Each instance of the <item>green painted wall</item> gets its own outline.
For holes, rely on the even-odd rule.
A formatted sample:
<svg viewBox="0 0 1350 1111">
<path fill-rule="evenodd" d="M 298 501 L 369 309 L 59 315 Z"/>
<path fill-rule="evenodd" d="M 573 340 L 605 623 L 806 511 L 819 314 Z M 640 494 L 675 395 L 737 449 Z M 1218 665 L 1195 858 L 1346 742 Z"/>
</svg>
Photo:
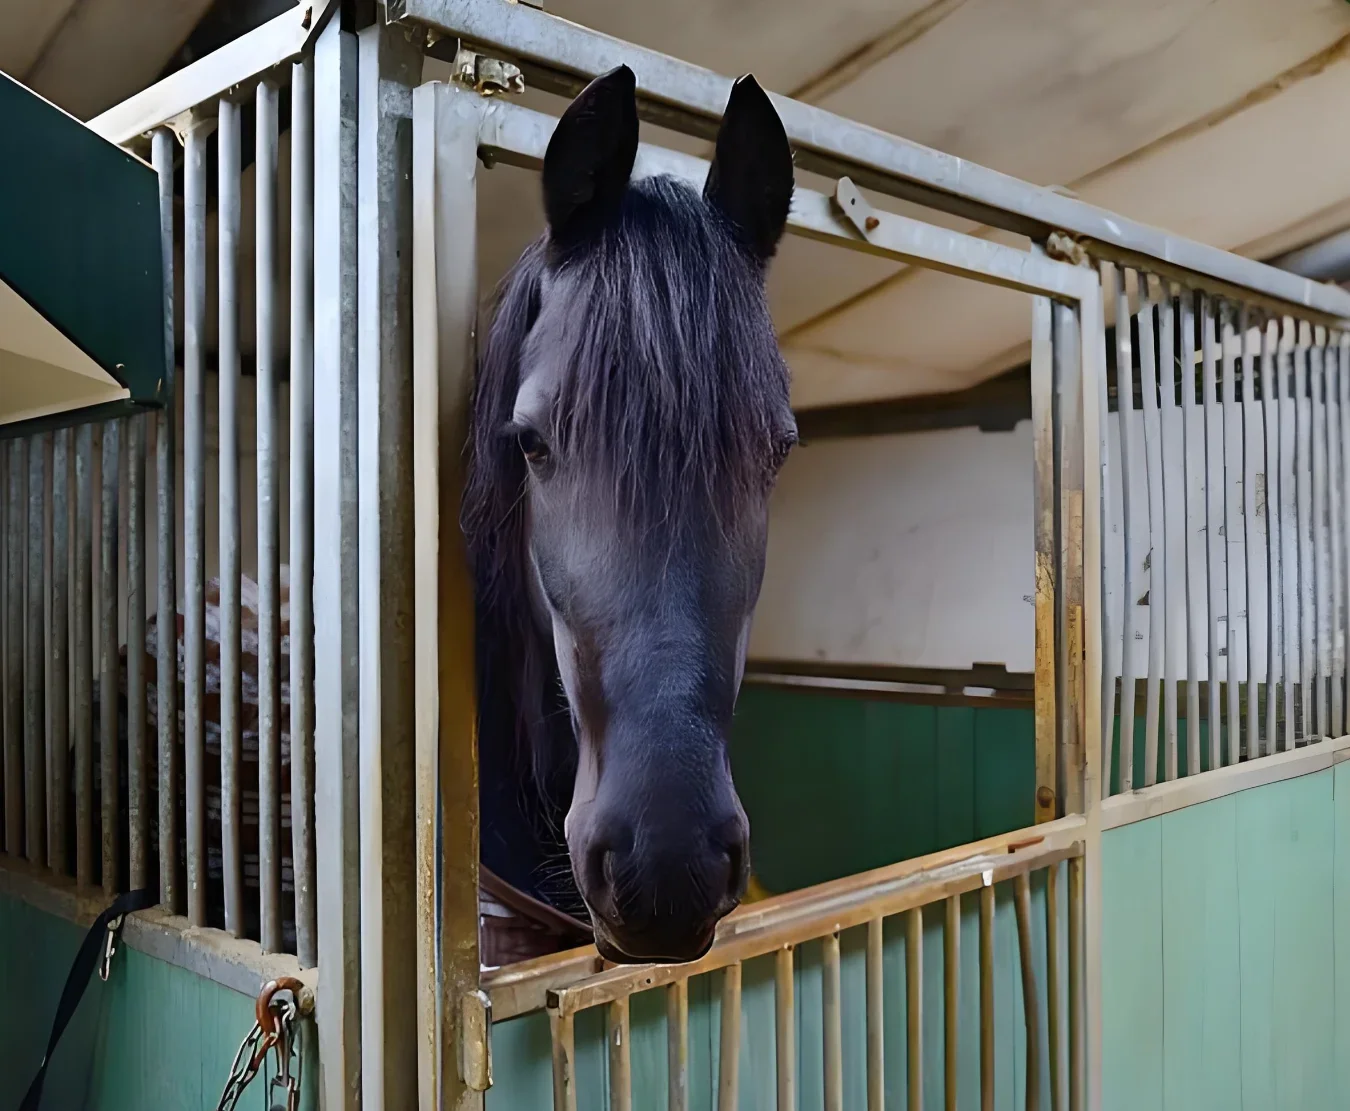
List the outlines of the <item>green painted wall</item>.
<svg viewBox="0 0 1350 1111">
<path fill-rule="evenodd" d="M 123 947 L 106 985 L 95 976 L 59 1047 L 49 1073 L 42 1106 L 51 1111 L 195 1111 L 216 1106 L 238 1045 L 253 1025 L 253 1000 L 189 972 Z M 20 900 L 0 896 L 0 1108 L 16 1108 L 42 1057 L 60 993 L 84 931 L 66 921 L 40 912 Z M 262 1083 L 256 1080 L 239 1106 L 248 1109 L 266 1108 Z M 317 1078 L 317 1059 L 311 1054 L 307 1079 Z"/>
<path fill-rule="evenodd" d="M 1350 764 L 1251 790 L 1107 832 L 1103 835 L 1103 1076 L 1106 1111 L 1230 1111 L 1320 1111 L 1350 1105 L 1350 961 L 1336 947 L 1350 932 Z"/>
<path fill-rule="evenodd" d="M 995 930 L 995 1011 L 996 1107 L 1001 1111 L 1025 1111 L 1025 1033 L 1015 917 L 1010 886 L 997 890 Z M 496 1024 L 493 1029 L 494 1087 L 487 1093 L 487 1111 L 548 1111 L 551 1104 L 550 1037 L 546 1015 L 540 1012 Z M 775 1105 L 774 970 L 772 956 L 746 963 L 743 973 L 740 1111 L 773 1111 Z M 800 1111 L 821 1111 L 823 1104 L 821 955 L 818 943 L 798 950 L 796 968 L 798 1095 Z M 884 937 L 885 1082 L 887 1107 L 904 1107 L 907 1089 L 905 940 L 903 919 L 887 921 Z M 845 1108 L 865 1107 L 865 929 L 855 929 L 841 937 Z M 716 1105 L 720 1019 L 720 973 L 696 977 L 690 985 L 690 1111 L 711 1111 Z M 634 1079 L 633 1108 L 664 1108 L 667 1088 L 665 1004 L 663 990 L 633 996 L 631 1053 Z M 924 1106 L 943 1106 L 943 907 L 926 910 L 923 946 Z M 962 905 L 960 1010 L 963 1039 L 960 1047 L 959 1108 L 974 1111 L 979 1107 L 978 898 L 969 895 Z M 602 1009 L 583 1012 L 577 1023 L 578 1107 L 593 1111 L 607 1107 L 608 1076 L 604 1013 Z M 1045 890 L 1043 874 L 1033 881 L 1033 926 L 1041 1023 L 1045 1025 Z M 1061 869 L 1059 921 L 1065 923 L 1067 880 Z M 1061 968 L 1067 969 L 1066 930 L 1061 926 Z M 1042 1076 L 1048 1076 L 1048 1061 L 1042 1057 Z"/>
<path fill-rule="evenodd" d="M 738 702 L 732 744 L 733 777 L 751 823 L 753 871 L 770 893 L 785 892 L 1030 825 L 1034 822 L 1035 764 L 1033 711 L 1026 709 L 917 705 L 746 685 Z"/>
</svg>

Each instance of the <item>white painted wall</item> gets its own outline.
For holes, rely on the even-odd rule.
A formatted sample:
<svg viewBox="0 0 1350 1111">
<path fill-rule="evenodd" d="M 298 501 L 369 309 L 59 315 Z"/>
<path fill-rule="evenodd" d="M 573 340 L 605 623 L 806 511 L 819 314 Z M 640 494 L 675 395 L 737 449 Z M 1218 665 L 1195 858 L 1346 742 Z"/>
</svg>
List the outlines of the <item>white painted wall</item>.
<svg viewBox="0 0 1350 1111">
<path fill-rule="evenodd" d="M 797 449 L 786 465 L 772 504 L 768 567 L 750 644 L 753 657 L 964 669 L 978 663 L 1005 664 L 1010 671 L 1034 670 L 1034 575 L 1032 501 L 1032 443 L 1030 421 L 1007 433 L 983 433 L 976 429 L 824 441 Z"/>
</svg>

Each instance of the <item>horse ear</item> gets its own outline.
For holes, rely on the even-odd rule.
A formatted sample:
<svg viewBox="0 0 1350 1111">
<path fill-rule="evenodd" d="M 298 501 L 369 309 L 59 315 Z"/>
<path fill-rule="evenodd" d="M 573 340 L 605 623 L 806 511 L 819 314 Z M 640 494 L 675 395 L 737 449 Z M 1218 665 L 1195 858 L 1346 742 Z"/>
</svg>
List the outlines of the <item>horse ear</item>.
<svg viewBox="0 0 1350 1111">
<path fill-rule="evenodd" d="M 569 105 L 557 125 L 546 150 L 542 175 L 545 214 L 553 241 L 565 245 L 578 241 L 601 224 L 618 207 L 632 171 L 638 146 L 638 121 L 635 96 L 635 75 L 627 66 L 622 65 L 594 79 Z"/>
<path fill-rule="evenodd" d="M 704 188 L 704 197 L 728 218 L 746 247 L 762 262 L 772 258 L 786 225 L 794 183 L 792 152 L 782 123 L 767 94 L 751 75 L 744 75 L 734 83 L 717 137 L 715 155 Z"/>
</svg>

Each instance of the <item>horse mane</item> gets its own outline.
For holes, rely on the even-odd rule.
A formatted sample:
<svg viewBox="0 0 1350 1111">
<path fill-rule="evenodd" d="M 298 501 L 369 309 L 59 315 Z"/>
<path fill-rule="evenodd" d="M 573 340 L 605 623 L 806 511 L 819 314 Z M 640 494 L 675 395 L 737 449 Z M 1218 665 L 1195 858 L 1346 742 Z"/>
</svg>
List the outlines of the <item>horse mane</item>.
<svg viewBox="0 0 1350 1111">
<path fill-rule="evenodd" d="M 570 796 L 575 743 L 551 648 L 531 609 L 524 493 L 528 470 L 515 441 L 501 432 L 512 416 L 527 338 L 540 313 L 543 287 L 569 299 L 547 339 L 566 364 L 549 434 L 557 451 L 585 459 L 611 481 L 627 519 L 656 544 L 692 498 L 712 506 L 718 520 L 731 521 L 747 494 L 771 480 L 776 440 L 788 408 L 788 379 L 768 310 L 761 263 L 746 251 L 725 219 L 691 187 L 667 176 L 630 183 L 616 215 L 588 243 L 562 254 L 544 236 L 528 247 L 498 288 L 473 392 L 462 522 L 475 579 L 477 623 L 480 736 L 489 744 L 514 743 L 524 773 L 546 790 L 559 819 Z"/>
</svg>

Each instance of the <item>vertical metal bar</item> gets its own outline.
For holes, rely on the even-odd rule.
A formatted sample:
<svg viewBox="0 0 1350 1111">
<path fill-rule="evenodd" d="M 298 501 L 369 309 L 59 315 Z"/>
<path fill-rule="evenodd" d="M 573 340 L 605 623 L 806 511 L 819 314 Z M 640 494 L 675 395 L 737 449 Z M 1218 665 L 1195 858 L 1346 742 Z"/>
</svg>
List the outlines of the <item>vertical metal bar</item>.
<svg viewBox="0 0 1350 1111">
<path fill-rule="evenodd" d="M 775 1024 L 777 1111 L 796 1111 L 796 1067 L 794 949 L 786 946 L 777 951 L 775 958 Z"/>
<path fill-rule="evenodd" d="M 357 133 L 357 42 L 336 18 L 320 32 L 315 46 L 314 207 L 314 521 L 315 733 L 325 741 L 315 764 L 320 1057 L 325 1061 L 321 1095 L 327 1111 L 356 1111 L 362 1094 L 358 701 L 359 610 L 357 599 Z M 472 940 L 462 922 L 436 918 L 434 905 L 423 908 L 423 914 L 440 928 L 448 950 L 471 953 L 477 967 L 476 922 Z M 459 1106 L 448 1094 L 456 1077 L 457 1041 L 443 1043 L 442 1106 Z M 448 856 L 462 845 L 448 801 L 441 825 Z M 447 969 L 441 987 L 443 1000 L 460 1000 L 467 985 L 456 982 Z M 459 1030 L 459 1006 L 446 1005 L 440 1027 L 444 1037 Z M 435 829 L 435 813 L 426 816 L 428 829 Z"/>
<path fill-rule="evenodd" d="M 1228 736 L 1227 763 L 1234 764 L 1240 760 L 1242 731 L 1240 708 L 1240 685 L 1245 677 L 1241 655 L 1245 654 L 1246 638 L 1240 627 L 1245 620 L 1245 560 L 1242 515 L 1242 484 L 1244 447 L 1241 409 L 1237 400 L 1235 306 L 1223 304 L 1220 308 L 1224 441 L 1221 495 L 1224 509 L 1223 534 L 1227 573 L 1227 646 L 1226 720 Z"/>
<path fill-rule="evenodd" d="M 6 538 L 7 568 L 4 586 L 6 638 L 4 726 L 5 810 L 5 851 L 16 858 L 23 855 L 25 828 L 23 708 L 24 704 L 23 679 L 24 674 L 23 597 L 26 568 L 23 547 L 26 536 L 26 501 L 25 456 L 22 439 L 14 439 L 7 444 L 8 466 Z"/>
<path fill-rule="evenodd" d="M 12 781 L 9 772 L 8 748 L 12 744 L 7 729 L 8 706 L 11 695 L 8 679 L 9 661 L 11 654 L 8 625 L 8 585 L 11 578 L 9 568 L 9 505 L 8 466 L 10 452 L 8 446 L 0 445 L 0 783 L 3 787 L 5 803 L 0 818 L 0 851 L 9 853 L 12 843 L 9 838 L 10 814 L 22 812 L 18 807 L 11 805 L 11 792 L 17 792 L 21 804 L 22 785 Z"/>
<path fill-rule="evenodd" d="M 667 1111 L 688 1111 L 689 1099 L 689 1039 L 688 980 L 682 979 L 668 986 L 666 995 L 667 1011 L 667 1045 L 668 1091 Z M 790 963 L 792 950 L 786 950 Z M 777 1009 L 781 1013 L 781 1003 Z"/>
<path fill-rule="evenodd" d="M 1046 874 L 1046 929 L 1047 1019 L 1048 1058 L 1050 1077 L 1050 1111 L 1062 1111 L 1064 1106 L 1063 1087 L 1064 1060 L 1062 1050 L 1060 940 L 1059 895 L 1059 864 L 1048 867 Z"/>
<path fill-rule="evenodd" d="M 1259 674 L 1257 665 L 1260 652 L 1266 642 L 1265 631 L 1259 625 L 1266 609 L 1260 605 L 1263 584 L 1267 581 L 1268 572 L 1265 562 L 1264 514 L 1258 515 L 1258 475 L 1265 436 L 1262 410 L 1256 396 L 1258 387 L 1252 331 L 1253 321 L 1244 305 L 1239 315 L 1239 343 L 1241 348 L 1242 372 L 1240 413 L 1242 420 L 1242 507 L 1245 566 L 1246 680 L 1246 723 L 1249 759 L 1261 756 L 1261 734 L 1259 712 Z"/>
<path fill-rule="evenodd" d="M 156 681 L 158 788 L 159 887 L 161 903 L 174 914 L 183 910 L 178 880 L 180 740 L 178 724 L 177 569 L 177 459 L 176 455 L 177 389 L 175 329 L 174 136 L 163 127 L 153 134 L 152 157 L 159 185 L 165 328 L 164 345 L 164 407 L 157 413 L 155 446 L 157 561 L 156 628 Z"/>
<path fill-rule="evenodd" d="M 358 531 L 360 843 L 362 982 L 380 988 L 363 990 L 362 1075 L 365 1105 L 410 1106 L 416 1101 L 416 1012 L 405 1004 L 416 992 L 417 917 L 415 856 L 406 850 L 416 842 L 414 582 L 405 572 L 413 558 L 411 422 L 413 418 L 411 289 L 412 259 L 411 134 L 412 88 L 420 82 L 423 55 L 406 30 L 378 20 L 359 32 L 357 267 L 358 271 L 357 438 Z"/>
<path fill-rule="evenodd" d="M 1325 330 L 1319 327 L 1314 330 L 1313 346 L 1310 353 L 1309 412 L 1312 441 L 1312 509 L 1310 523 L 1313 547 L 1313 578 L 1314 594 L 1313 627 L 1314 674 L 1317 735 L 1324 738 L 1330 735 L 1330 719 L 1328 691 L 1330 669 L 1329 574 L 1327 543 L 1327 454 L 1325 408 Z"/>
<path fill-rule="evenodd" d="M 869 921 L 867 928 L 866 971 L 867 1102 L 868 1111 L 884 1111 L 884 950 L 883 919 L 876 918 Z"/>
<path fill-rule="evenodd" d="M 1267 594 L 1267 683 L 1266 706 L 1266 753 L 1273 753 L 1279 748 L 1279 698 L 1285 678 L 1283 674 L 1283 587 L 1281 563 L 1280 419 L 1275 354 L 1276 337 L 1272 336 L 1272 321 L 1264 321 L 1261 331 L 1261 382 L 1265 437 L 1265 501 L 1268 581 Z"/>
<path fill-rule="evenodd" d="M 49 711 L 49 755 L 51 763 L 51 833 L 49 855 L 51 867 L 60 876 L 71 875 L 72 865 L 67 849 L 69 829 L 70 749 L 70 664 L 69 619 L 70 578 L 69 571 L 70 459 L 71 429 L 60 429 L 54 435 L 52 473 L 52 566 L 50 645 L 51 669 L 47 692 Z"/>
<path fill-rule="evenodd" d="M 1340 384 L 1343 371 L 1340 362 L 1337 337 L 1329 337 L 1324 361 L 1327 458 L 1329 585 L 1328 637 L 1330 673 L 1330 735 L 1338 737 L 1344 735 L 1344 604 L 1343 579 L 1345 559 L 1342 523 L 1343 510 L 1341 417 Z"/>
<path fill-rule="evenodd" d="M 242 847 L 241 552 L 239 436 L 239 277 L 241 198 L 240 108 L 224 97 L 218 107 L 218 433 L 219 577 L 221 821 L 225 930 L 241 937 L 244 929 Z"/>
<path fill-rule="evenodd" d="M 1032 333 L 1031 396 L 1033 431 L 1035 551 L 1035 695 L 1036 821 L 1048 821 L 1057 817 L 1059 786 L 1056 772 L 1057 758 L 1058 720 L 1056 710 L 1056 590 L 1057 540 L 1055 528 L 1057 486 L 1054 429 L 1054 346 L 1052 330 L 1052 305 L 1048 298 L 1032 298 Z"/>
<path fill-rule="evenodd" d="M 1339 373 L 1338 386 L 1341 456 L 1341 467 L 1338 477 L 1341 493 L 1341 544 L 1342 558 L 1341 593 L 1342 607 L 1338 614 L 1339 634 L 1339 660 L 1341 667 L 1341 685 L 1345 693 L 1344 713 L 1341 725 L 1342 732 L 1350 732 L 1350 690 L 1346 690 L 1346 656 L 1350 649 L 1350 333 L 1341 333 L 1338 342 L 1338 359 Z"/>
<path fill-rule="evenodd" d="M 1131 272 L 1118 267 L 1116 294 L 1116 353 L 1117 399 L 1121 462 L 1122 518 L 1124 593 L 1122 600 L 1122 675 L 1120 701 L 1119 779 L 1121 792 L 1133 791 L 1135 785 L 1134 758 L 1134 729 L 1137 667 L 1136 654 L 1138 584 L 1137 573 L 1138 558 L 1134 541 L 1133 514 L 1139 491 L 1134 490 L 1136 466 L 1141 464 L 1133 408 L 1134 386 L 1134 359 L 1130 326 L 1131 316 L 1127 279 Z"/>
<path fill-rule="evenodd" d="M 1163 281 L 1158 309 L 1159 324 L 1158 365 L 1160 390 L 1162 451 L 1161 470 L 1164 480 L 1164 499 L 1162 557 L 1168 604 L 1162 620 L 1165 633 L 1163 685 L 1164 756 L 1164 779 L 1174 781 L 1179 775 L 1178 681 L 1184 669 L 1187 609 L 1183 595 L 1185 580 L 1185 498 L 1182 416 L 1177 404 L 1176 385 L 1175 307 L 1174 292 L 1169 283 Z"/>
<path fill-rule="evenodd" d="M 1085 915 L 1085 894 L 1084 857 L 1074 857 L 1068 861 L 1069 885 L 1069 981 L 1068 985 L 1069 1009 L 1069 1111 L 1082 1111 L 1086 1106 L 1086 1027 L 1087 1023 L 1084 919 Z"/>
<path fill-rule="evenodd" d="M 475 989 L 478 982 L 478 781 L 473 680 L 472 588 L 459 518 L 464 477 L 462 449 L 467 433 L 469 385 L 475 360 L 475 325 L 477 317 L 476 172 L 481 100 L 464 97 L 445 84 L 428 84 L 414 90 L 413 462 L 415 511 L 416 765 L 418 883 L 419 887 L 418 986 L 422 1007 L 433 1008 L 438 992 Z M 450 1105 L 460 1108 L 475 1103 L 475 1093 L 460 1093 L 452 1068 L 440 1076 Z M 443 1026 L 441 1059 L 453 1061 L 457 1030 Z M 440 908 L 439 937 L 429 933 L 428 906 Z M 438 854 L 431 836 L 439 812 L 445 853 Z M 425 1075 L 435 1064 L 419 1056 L 419 1067 Z M 438 890 L 425 889 L 436 878 Z"/>
<path fill-rule="evenodd" d="M 1014 887 L 1026 1039 L 1026 1087 L 1025 1108 L 1034 1109 L 1041 1107 L 1040 1056 L 1041 1037 L 1040 1032 L 1039 1000 L 1032 943 L 1030 876 L 1023 872 L 1015 878 Z"/>
<path fill-rule="evenodd" d="M 916 907 L 906 913 L 906 941 L 905 945 L 906 967 L 907 1081 L 908 1111 L 923 1111 L 923 1015 L 922 1010 L 923 988 L 923 940 L 922 907 Z"/>
<path fill-rule="evenodd" d="M 1149 647 L 1146 698 L 1144 787 L 1155 785 L 1158 777 L 1158 747 L 1163 672 L 1165 664 L 1167 601 L 1166 592 L 1166 539 L 1163 479 L 1162 433 L 1158 395 L 1157 353 L 1154 338 L 1155 301 L 1150 276 L 1138 272 L 1138 309 L 1139 353 L 1146 478 L 1148 498 L 1149 616 Z"/>
<path fill-rule="evenodd" d="M 1085 471 L 1084 338 L 1077 309 L 1057 302 L 1053 307 L 1054 321 L 1056 412 L 1060 497 L 1057 672 L 1059 676 L 1057 698 L 1060 738 L 1057 773 L 1063 810 L 1069 814 L 1087 811 L 1085 793 L 1089 763 L 1085 749 L 1087 730 L 1086 648 L 1084 510 Z M 1096 347 L 1090 336 L 1086 341 L 1089 348 Z"/>
<path fill-rule="evenodd" d="M 26 785 L 26 856 L 36 867 L 45 868 L 48 860 L 46 774 L 45 680 L 46 659 L 44 630 L 46 585 L 44 581 L 46 434 L 35 434 L 27 437 L 27 501 L 25 638 L 23 663 L 24 679 L 24 765 Z"/>
<path fill-rule="evenodd" d="M 736 1111 L 739 1098 L 739 1072 L 741 1037 L 742 968 L 738 962 L 723 969 L 721 1000 L 718 1084 L 718 1111 Z M 829 1033 L 827 1020 L 825 1037 L 826 1041 L 826 1089 L 829 1090 Z M 827 957 L 826 1011 L 829 1006 L 828 961 Z"/>
<path fill-rule="evenodd" d="M 1094 338 L 1101 378 L 1091 388 L 1096 397 L 1099 509 L 1098 519 L 1099 553 L 1099 620 L 1101 632 L 1101 666 L 1099 703 L 1100 737 L 1100 797 L 1110 795 L 1111 771 L 1117 764 L 1114 753 L 1115 724 L 1117 712 L 1117 669 L 1113 661 L 1114 646 L 1121 641 L 1116 598 L 1123 589 L 1123 570 L 1118 561 L 1115 547 L 1110 539 L 1117 521 L 1110 475 L 1115 466 L 1110 443 L 1109 399 L 1106 378 L 1106 330 L 1103 318 Z M 1115 273 L 1114 265 L 1104 262 L 1098 266 L 1098 279 L 1104 296 Z"/>
<path fill-rule="evenodd" d="M 1311 369 L 1311 329 L 1301 322 L 1298 326 L 1294 368 L 1297 414 L 1295 463 L 1297 470 L 1297 514 L 1299 545 L 1300 649 L 1302 678 L 1300 723 L 1304 740 L 1316 736 L 1315 703 L 1316 670 L 1315 639 L 1315 586 L 1314 549 Z"/>
<path fill-rule="evenodd" d="M 1187 772 L 1192 776 L 1201 770 L 1200 677 L 1204 672 L 1211 687 L 1215 684 L 1213 659 L 1208 653 L 1208 579 L 1206 555 L 1205 436 L 1204 412 L 1199 408 L 1195 334 L 1195 293 L 1183 288 L 1179 305 L 1182 405 L 1184 435 L 1185 529 L 1187 653 L 1186 717 L 1187 721 Z"/>
<path fill-rule="evenodd" d="M 206 925 L 205 760 L 205 418 L 206 210 L 207 203 L 206 144 L 214 120 L 194 119 L 186 132 L 184 182 L 184 419 L 184 772 L 185 776 L 186 908 L 191 925 Z M 157 625 L 162 644 L 169 636 L 162 616 Z"/>
<path fill-rule="evenodd" d="M 149 835 L 150 831 L 147 783 L 146 716 L 147 710 L 146 663 L 146 596 L 147 582 L 145 558 L 145 416 L 135 414 L 127 420 L 127 630 L 127 696 L 130 889 L 139 890 L 149 884 Z"/>
<path fill-rule="evenodd" d="M 994 926 L 995 892 L 992 884 L 986 879 L 986 885 L 980 889 L 979 904 L 979 986 L 980 1008 L 980 1111 L 993 1111 L 995 1095 L 995 1023 L 993 930 Z"/>
<path fill-rule="evenodd" d="M 315 890 L 314 774 L 313 505 L 313 247 L 314 225 L 313 190 L 313 100 L 311 63 L 307 60 L 292 65 L 291 108 L 289 383 L 290 429 L 290 626 L 290 801 L 297 951 L 302 967 L 312 967 L 318 962 Z"/>
<path fill-rule="evenodd" d="M 1280 487 L 1283 660 L 1284 750 L 1293 750 L 1298 734 L 1297 704 L 1302 682 L 1301 611 L 1301 548 L 1297 490 L 1297 443 L 1298 375 L 1296 371 L 1295 326 L 1288 317 L 1281 322 L 1277 362 L 1279 407 Z"/>
<path fill-rule="evenodd" d="M 1224 421 L 1218 406 L 1215 319 L 1215 307 L 1209 296 L 1201 296 L 1202 382 L 1206 448 L 1204 485 L 1206 504 L 1206 540 L 1208 559 L 1209 612 L 1208 629 L 1208 706 L 1210 769 L 1216 769 L 1222 765 L 1222 721 L 1220 705 L 1221 675 L 1221 644 L 1225 644 L 1227 632 L 1227 580 L 1223 531 L 1224 521 L 1223 467 L 1224 457 Z M 1224 668 L 1231 667 L 1231 660 L 1226 660 Z"/>
<path fill-rule="evenodd" d="M 577 1111 L 577 1096 L 575 1084 L 575 1043 L 574 1020 L 571 1014 L 564 1015 L 556 1010 L 549 1010 L 552 1051 L 553 1096 L 553 1111 Z"/>
<path fill-rule="evenodd" d="M 100 565 L 98 660 L 100 664 L 99 693 L 100 715 L 99 740 L 101 766 L 102 854 L 102 885 L 106 895 L 116 894 L 120 883 L 119 680 L 118 624 L 119 581 L 118 570 L 118 535 L 119 469 L 121 421 L 107 421 L 103 426 L 101 467 Z"/>
<path fill-rule="evenodd" d="M 257 84 L 255 106 L 255 289 L 258 641 L 258 752 L 260 941 L 265 952 L 276 952 L 282 948 L 281 865 L 280 631 L 280 533 L 279 500 L 280 464 L 276 368 L 278 89 L 264 80 Z"/>
<path fill-rule="evenodd" d="M 632 1111 L 631 1039 L 629 997 L 625 996 L 610 1003 L 607 1009 L 608 1028 L 609 1078 L 609 1096 L 608 1111 Z"/>
<path fill-rule="evenodd" d="M 960 965 L 960 896 L 951 896 L 945 900 L 944 945 L 944 1104 L 946 1111 L 958 1111 L 959 1045 L 960 1026 L 959 1003 Z"/>
<path fill-rule="evenodd" d="M 93 618 L 92 611 L 93 427 L 87 423 L 79 426 L 75 432 L 76 502 L 74 522 L 74 556 L 75 578 L 74 596 L 73 693 L 75 761 L 76 878 L 80 886 L 92 885 L 94 873 L 93 762 Z"/>
<path fill-rule="evenodd" d="M 843 1111 L 842 1031 L 841 1002 L 840 941 L 838 933 L 831 933 L 822 938 L 823 959 L 822 982 L 823 1067 L 824 1083 L 824 1111 Z M 720 1107 L 719 1111 L 730 1111 L 735 1107 L 734 1103 Z"/>
</svg>

